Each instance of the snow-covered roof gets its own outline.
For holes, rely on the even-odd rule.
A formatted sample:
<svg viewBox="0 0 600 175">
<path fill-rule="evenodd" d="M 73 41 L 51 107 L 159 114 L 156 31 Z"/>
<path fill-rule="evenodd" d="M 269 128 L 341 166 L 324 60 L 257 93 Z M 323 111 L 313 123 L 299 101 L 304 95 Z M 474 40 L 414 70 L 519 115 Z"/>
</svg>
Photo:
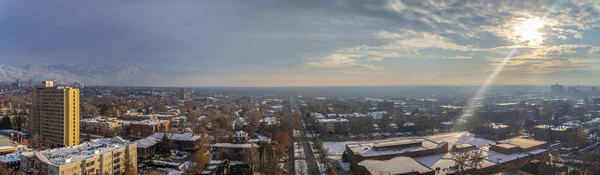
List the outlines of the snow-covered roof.
<svg viewBox="0 0 600 175">
<path fill-rule="evenodd" d="M 333 119 L 317 119 L 317 122 L 322 123 L 337 122 L 348 122 L 348 120 L 344 118 L 337 118 Z"/>
<path fill-rule="evenodd" d="M 380 172 L 388 172 L 394 174 L 426 174 L 435 172 L 434 170 L 416 161 L 413 158 L 400 156 L 389 160 L 365 160 L 357 164 L 363 167 L 373 174 Z"/>
<path fill-rule="evenodd" d="M 415 138 L 417 139 L 394 140 L 384 141 L 370 142 L 350 144 L 346 146 L 356 154 L 366 157 L 378 156 L 389 155 L 411 152 L 427 150 L 439 148 L 440 145 L 448 144 L 444 142 L 439 143 L 423 138 Z M 386 147 L 392 145 L 401 145 L 405 144 L 412 145 L 414 142 L 419 144 L 399 149 L 376 149 L 379 147 Z"/>
<path fill-rule="evenodd" d="M 277 110 L 283 108 L 283 106 L 281 105 L 276 105 L 274 106 L 270 106 L 271 109 Z"/>
<path fill-rule="evenodd" d="M 137 148 L 147 148 L 157 144 L 159 140 L 155 138 L 151 137 L 146 137 L 148 138 L 141 139 L 134 142 L 137 144 Z"/>
<path fill-rule="evenodd" d="M 575 121 L 571 121 L 563 123 L 562 126 L 573 127 L 579 127 L 582 125 L 579 123 L 582 123 L 578 120 L 573 120 Z"/>
<path fill-rule="evenodd" d="M 174 120 L 187 120 L 187 117 L 185 116 L 177 116 L 179 117 L 175 117 Z"/>
<path fill-rule="evenodd" d="M 326 117 L 322 114 L 316 112 L 312 112 L 311 115 L 312 116 L 318 119 L 324 118 Z"/>
<path fill-rule="evenodd" d="M 246 137 L 247 135 L 247 133 L 243 131 L 236 131 L 235 133 L 235 137 Z"/>
<path fill-rule="evenodd" d="M 595 118 L 586 122 L 583 123 L 587 124 L 595 124 L 600 122 L 600 118 Z"/>
<path fill-rule="evenodd" d="M 19 131 L 11 130 L 0 130 L 0 134 L 10 135 L 12 132 L 12 134 L 21 135 L 25 135 L 25 133 Z"/>
<path fill-rule="evenodd" d="M 168 120 L 141 120 L 143 121 L 139 121 L 131 122 L 130 124 L 147 125 L 157 125 L 162 123 L 169 122 Z"/>
<path fill-rule="evenodd" d="M 266 117 L 262 119 L 258 122 L 265 122 L 268 124 L 266 125 L 270 125 L 277 124 L 279 122 L 277 118 L 275 117 Z"/>
<path fill-rule="evenodd" d="M 199 135 L 193 135 L 189 133 L 184 133 L 186 134 L 168 134 L 169 139 L 179 141 L 195 141 L 201 138 L 201 136 Z M 158 132 L 150 136 L 151 137 L 161 140 L 160 139 L 164 138 L 163 137 L 164 133 L 163 133 Z"/>
<path fill-rule="evenodd" d="M 10 154 L 4 155 L 0 155 L 0 162 L 7 163 L 11 162 L 15 162 L 20 161 L 20 156 L 23 151 L 24 153 L 24 150 L 18 150 L 20 151 L 16 151 Z"/>
<path fill-rule="evenodd" d="M 24 145 L 18 145 L 14 146 L 10 145 L 2 145 L 4 146 L 0 146 L 0 150 L 9 149 L 23 149 L 28 147 Z"/>
<path fill-rule="evenodd" d="M 501 129 L 508 128 L 509 126 L 504 124 L 496 123 L 489 123 L 486 125 L 490 128 L 497 129 Z"/>
<path fill-rule="evenodd" d="M 427 147 L 426 143 L 434 141 L 439 143 L 441 141 L 448 141 L 448 145 L 468 144 L 477 146 L 478 148 L 470 151 L 480 151 L 484 159 L 479 168 L 485 168 L 498 165 L 503 163 L 512 161 L 533 155 L 537 155 L 545 153 L 547 150 L 543 148 L 533 150 L 526 152 L 521 152 L 510 154 L 505 154 L 489 150 L 491 144 L 494 142 L 483 139 L 472 138 L 474 134 L 463 132 L 457 132 L 455 133 L 441 134 L 419 139 L 409 139 L 397 140 L 391 139 L 380 141 L 374 141 L 346 144 L 350 149 L 358 151 L 362 155 L 366 157 L 369 155 L 386 155 L 394 153 L 394 152 L 399 153 L 424 149 L 417 146 L 401 149 L 380 151 L 376 153 L 370 148 L 379 143 L 392 142 L 387 144 L 403 144 L 400 142 L 406 142 L 413 143 L 416 141 L 421 141 L 424 145 L 420 147 Z M 398 158 L 403 160 L 392 164 L 395 165 L 402 164 L 412 168 L 413 160 L 417 163 L 434 170 L 439 169 L 440 171 L 436 173 L 441 175 L 454 173 L 456 170 L 451 168 L 457 164 L 452 158 L 452 152 L 448 152 L 446 153 L 436 154 L 412 158 L 406 157 Z M 530 145 L 537 145 L 539 141 L 526 140 L 527 143 L 519 143 L 524 141 L 522 140 L 516 139 L 509 139 L 512 144 L 517 144 L 522 145 L 525 147 L 530 147 Z M 375 164 L 369 166 L 377 168 L 380 167 L 384 169 L 389 169 L 385 161 L 369 161 Z M 412 169 L 395 169 L 389 172 L 393 174 L 408 171 L 415 171 Z M 465 169 L 473 169 L 473 167 L 469 166 Z M 414 167 L 419 167 L 416 163 Z"/>
<path fill-rule="evenodd" d="M 257 147 L 259 146 L 253 143 L 241 144 L 224 143 L 216 143 L 211 145 L 212 147 L 223 148 L 244 148 Z"/>
<path fill-rule="evenodd" d="M 20 155 L 27 156 L 36 156 L 39 160 L 44 162 L 49 165 L 54 166 L 61 166 L 72 163 L 88 159 L 98 155 L 113 151 L 121 148 L 135 143 L 124 140 L 119 137 L 107 138 L 93 140 L 90 142 L 86 142 L 76 146 L 70 147 L 59 148 L 46 150 L 38 152 L 25 152 Z"/>
</svg>

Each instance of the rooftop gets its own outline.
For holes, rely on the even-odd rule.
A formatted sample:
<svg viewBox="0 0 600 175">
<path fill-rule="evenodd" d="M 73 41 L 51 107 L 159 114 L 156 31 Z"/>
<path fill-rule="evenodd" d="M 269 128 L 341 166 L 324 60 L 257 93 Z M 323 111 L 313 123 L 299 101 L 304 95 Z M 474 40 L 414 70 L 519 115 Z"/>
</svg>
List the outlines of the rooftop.
<svg viewBox="0 0 600 175">
<path fill-rule="evenodd" d="M 127 145 L 136 144 L 125 140 L 119 137 L 110 138 L 98 139 L 78 145 L 78 146 L 59 148 L 46 150 L 38 152 L 26 152 L 21 155 L 28 157 L 35 156 L 41 161 L 47 164 L 55 166 L 62 166 L 70 163 L 88 159 L 98 155 L 113 151 L 123 147 Z"/>
<path fill-rule="evenodd" d="M 546 142 L 536 140 L 519 138 L 512 138 L 514 139 L 510 139 L 501 141 L 499 142 L 504 144 L 499 144 L 497 145 L 502 145 L 511 144 L 520 147 L 524 149 L 527 149 L 541 145 L 546 144 Z"/>
<path fill-rule="evenodd" d="M 496 123 L 489 123 L 487 126 L 494 129 L 501 129 L 508 128 L 509 126 L 504 124 Z"/>
<path fill-rule="evenodd" d="M 157 144 L 159 140 L 155 138 L 151 137 L 147 137 L 147 138 L 142 139 L 135 141 L 135 142 L 137 146 L 137 148 L 147 148 Z"/>
<path fill-rule="evenodd" d="M 113 118 L 101 117 L 97 117 L 95 118 L 91 118 L 81 119 L 81 122 L 94 123 L 116 123 L 120 121 L 119 119 Z"/>
<path fill-rule="evenodd" d="M 211 145 L 212 147 L 225 148 L 243 148 L 258 147 L 258 145 L 253 143 L 241 144 L 224 143 L 216 143 Z"/>
<path fill-rule="evenodd" d="M 182 141 L 195 141 L 201 138 L 201 136 L 199 135 L 193 135 L 189 133 L 184 133 L 186 134 L 168 134 L 169 138 L 169 139 L 173 140 Z M 156 139 L 160 139 L 159 140 L 163 138 L 163 134 L 165 133 L 160 133 L 158 132 L 154 134 L 149 137 L 152 137 Z"/>
<path fill-rule="evenodd" d="M 472 148 L 476 146 L 466 143 L 462 144 L 453 145 L 458 149 Z"/>
<path fill-rule="evenodd" d="M 370 173 L 375 174 L 381 172 L 385 172 L 393 174 L 398 174 L 419 173 L 419 174 L 431 172 L 435 171 L 413 159 L 414 158 L 400 156 L 392 159 L 383 161 L 379 160 L 366 160 L 357 164 L 360 166 L 364 166 Z"/>
<path fill-rule="evenodd" d="M 510 144 L 502 143 L 500 144 L 496 144 L 496 146 L 507 149 L 511 149 L 519 147 L 518 146 Z"/>
<path fill-rule="evenodd" d="M 386 141 L 376 142 L 353 143 L 345 145 L 349 148 L 356 154 L 366 157 L 385 155 L 398 154 L 402 153 L 419 151 L 438 148 L 448 143 L 443 142 L 438 143 L 425 138 L 417 138 L 415 139 Z M 398 145 L 407 145 L 409 146 L 397 149 L 393 149 L 379 150 L 375 148 L 379 147 L 385 147 L 396 146 Z M 413 145 L 411 144 L 422 143 L 417 145 Z"/>
<path fill-rule="evenodd" d="M 4 155 L 0 155 L 0 162 L 6 163 L 11 162 L 13 162 L 20 161 L 20 157 L 21 153 L 25 151 L 26 150 L 18 150 L 20 151 L 16 151 L 10 154 Z"/>
<path fill-rule="evenodd" d="M 140 121 L 135 121 L 130 123 L 130 124 L 147 125 L 157 125 L 161 123 L 168 122 L 170 121 L 167 120 L 144 120 Z"/>
<path fill-rule="evenodd" d="M 538 125 L 533 128 L 542 129 L 549 129 L 555 131 L 565 131 L 573 127 L 563 126 L 556 126 L 558 127 L 547 125 Z"/>
<path fill-rule="evenodd" d="M 531 150 L 526 148 L 532 148 L 541 144 L 545 144 L 546 142 L 534 140 L 518 138 L 510 139 L 499 142 L 495 142 L 474 137 L 474 134 L 466 132 L 456 132 L 452 133 L 447 133 L 430 136 L 426 138 L 403 138 L 403 140 L 393 139 L 356 143 L 347 143 L 348 148 L 358 154 L 366 157 L 380 155 L 400 153 L 410 151 L 415 151 L 434 147 L 436 142 L 442 144 L 446 142 L 451 146 L 455 146 L 458 148 L 477 146 L 465 151 L 480 151 L 485 160 L 482 163 L 480 168 L 496 166 L 500 163 L 504 163 L 532 155 L 542 154 L 547 152 L 546 148 L 535 149 Z M 368 161 L 369 171 L 377 173 L 379 171 L 391 172 L 391 174 L 398 173 L 406 173 L 423 166 L 433 170 L 439 169 L 438 175 L 451 174 L 455 171 L 451 167 L 455 166 L 456 164 L 452 157 L 453 152 L 437 154 L 432 155 L 412 158 L 404 157 L 389 163 L 385 161 L 369 160 L 362 161 L 359 165 L 363 165 L 362 163 Z M 394 150 L 375 151 L 371 148 L 378 144 L 387 144 L 412 143 L 420 141 L 424 144 L 420 147 L 409 147 L 404 149 Z M 517 152 L 510 154 L 505 154 L 489 150 L 493 145 L 503 147 L 520 147 L 524 148 L 523 152 Z M 414 164 L 411 159 L 417 162 L 419 165 Z M 407 166 L 398 166 L 396 165 L 409 165 Z M 468 167 L 470 170 L 472 167 Z"/>
<path fill-rule="evenodd" d="M 343 118 L 338 118 L 334 119 L 317 119 L 318 122 L 348 122 L 348 120 Z"/>
<path fill-rule="evenodd" d="M 6 130 L 0 130 L 0 134 L 7 135 L 5 136 L 10 136 L 10 134 L 23 135 L 25 135 L 25 133 L 18 131 L 12 130 L 8 130 L 8 129 Z"/>
</svg>

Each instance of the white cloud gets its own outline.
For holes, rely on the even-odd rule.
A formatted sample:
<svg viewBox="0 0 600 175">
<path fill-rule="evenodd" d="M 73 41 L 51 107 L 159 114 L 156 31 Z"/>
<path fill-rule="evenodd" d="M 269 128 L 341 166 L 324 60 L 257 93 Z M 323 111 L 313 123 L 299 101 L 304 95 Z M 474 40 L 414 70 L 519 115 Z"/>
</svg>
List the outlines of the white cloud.
<svg viewBox="0 0 600 175">
<path fill-rule="evenodd" d="M 371 61 L 379 61 L 384 60 L 380 57 L 372 57 L 367 60 Z"/>
</svg>

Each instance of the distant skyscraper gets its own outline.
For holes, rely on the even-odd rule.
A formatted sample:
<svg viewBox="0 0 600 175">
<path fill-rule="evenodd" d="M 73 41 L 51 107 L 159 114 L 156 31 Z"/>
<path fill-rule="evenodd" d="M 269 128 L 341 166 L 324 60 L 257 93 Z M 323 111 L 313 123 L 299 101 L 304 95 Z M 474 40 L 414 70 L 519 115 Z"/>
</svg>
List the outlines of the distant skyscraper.
<svg viewBox="0 0 600 175">
<path fill-rule="evenodd" d="M 66 86 L 59 86 L 55 87 L 52 81 L 44 81 L 41 88 L 35 89 L 32 96 L 33 101 L 31 118 L 29 120 L 30 134 L 37 134 L 41 137 L 42 144 L 53 147 L 72 146 L 79 145 L 80 139 L 80 89 Z"/>
<path fill-rule="evenodd" d="M 75 82 L 73 85 L 73 87 L 77 88 L 81 88 L 79 89 L 84 88 L 84 84 L 79 82 Z"/>
<path fill-rule="evenodd" d="M 190 93 L 187 88 L 181 88 L 179 92 L 179 96 L 180 100 L 189 100 L 190 98 Z"/>
<path fill-rule="evenodd" d="M 558 83 L 554 85 L 551 85 L 551 92 L 554 93 L 560 93 L 564 92 L 563 86 L 558 84 Z"/>
</svg>

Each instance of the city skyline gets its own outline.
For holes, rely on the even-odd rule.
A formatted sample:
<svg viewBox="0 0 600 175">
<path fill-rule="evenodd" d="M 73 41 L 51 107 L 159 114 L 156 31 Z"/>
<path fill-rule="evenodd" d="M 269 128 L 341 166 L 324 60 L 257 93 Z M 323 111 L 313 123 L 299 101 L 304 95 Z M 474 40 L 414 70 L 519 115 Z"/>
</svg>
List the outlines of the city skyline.
<svg viewBox="0 0 600 175">
<path fill-rule="evenodd" d="M 0 42 L 1 63 L 26 73 L 31 70 L 21 67 L 32 64 L 42 66 L 64 64 L 72 66 L 82 64 L 127 66 L 119 74 L 93 75 L 81 75 L 61 70 L 53 73 L 92 85 L 119 85 L 209 87 L 227 86 L 246 87 L 317 86 L 384 86 L 407 85 L 481 85 L 507 55 L 512 55 L 492 85 L 548 85 L 557 83 L 571 85 L 595 85 L 600 83 L 595 77 L 600 74 L 598 34 L 600 3 L 593 1 L 485 1 L 481 2 L 419 1 L 361 1 L 339 0 L 335 1 L 305 1 L 299 2 L 277 1 L 162 2 L 158 1 L 136 2 L 86 2 L 64 3 L 40 2 L 4 2 L 0 20 L 0 34 L 6 38 Z M 49 71 L 40 71 L 39 75 L 45 75 Z"/>
</svg>

